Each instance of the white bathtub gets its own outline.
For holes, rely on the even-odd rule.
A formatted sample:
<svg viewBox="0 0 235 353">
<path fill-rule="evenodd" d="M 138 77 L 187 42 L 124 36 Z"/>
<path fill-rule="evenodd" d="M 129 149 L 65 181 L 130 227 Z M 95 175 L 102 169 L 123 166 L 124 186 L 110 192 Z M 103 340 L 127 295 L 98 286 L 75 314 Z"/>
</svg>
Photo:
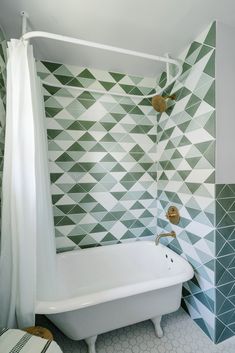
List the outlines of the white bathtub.
<svg viewBox="0 0 235 353">
<path fill-rule="evenodd" d="M 86 249 L 81 251 L 77 250 L 57 255 L 58 267 L 58 291 L 54 301 L 37 301 L 36 313 L 46 315 L 65 335 L 74 340 L 86 339 L 90 353 L 95 353 L 96 335 L 148 319 L 152 319 L 157 336 L 161 337 L 163 333 L 160 324 L 161 316 L 177 310 L 180 306 L 181 298 L 182 283 L 193 277 L 193 270 L 189 263 L 168 248 L 160 244 L 157 247 L 153 241 L 143 241 Z"/>
</svg>

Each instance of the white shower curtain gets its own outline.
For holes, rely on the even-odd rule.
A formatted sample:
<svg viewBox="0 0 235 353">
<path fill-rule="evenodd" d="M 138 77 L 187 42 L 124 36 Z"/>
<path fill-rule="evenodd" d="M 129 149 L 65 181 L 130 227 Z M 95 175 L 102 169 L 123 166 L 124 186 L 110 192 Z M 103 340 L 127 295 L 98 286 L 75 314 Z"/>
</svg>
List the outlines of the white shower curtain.
<svg viewBox="0 0 235 353">
<path fill-rule="evenodd" d="M 55 261 L 55 244 L 52 208 L 49 179 L 46 131 L 41 88 L 36 73 L 35 63 L 31 44 L 20 40 L 11 40 L 8 44 L 6 129 L 2 194 L 1 252 L 0 259 L 0 327 L 23 327 L 35 325 L 35 309 L 36 299 L 50 299 L 53 295 L 56 272 Z"/>
</svg>

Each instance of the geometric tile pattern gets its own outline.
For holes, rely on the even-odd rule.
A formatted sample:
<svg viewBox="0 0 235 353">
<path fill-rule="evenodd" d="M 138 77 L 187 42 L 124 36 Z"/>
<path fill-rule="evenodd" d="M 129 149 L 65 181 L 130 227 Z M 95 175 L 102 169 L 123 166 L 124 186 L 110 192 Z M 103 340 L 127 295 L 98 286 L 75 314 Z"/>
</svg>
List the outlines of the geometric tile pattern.
<svg viewBox="0 0 235 353">
<path fill-rule="evenodd" d="M 215 261 L 214 236 L 215 222 L 215 106 L 215 22 L 193 42 L 190 47 L 181 57 L 183 64 L 183 72 L 179 79 L 165 93 L 176 94 L 176 100 L 165 113 L 159 114 L 157 127 L 158 193 L 157 199 L 158 205 L 158 233 L 167 231 L 176 230 L 177 239 L 162 239 L 174 250 L 185 257 L 193 266 L 195 273 L 195 277 L 184 285 L 183 296 L 183 306 L 194 320 L 212 340 L 214 340 L 215 328 L 215 285 L 214 281 Z M 178 206 L 181 216 L 180 223 L 176 225 L 171 225 L 165 216 L 167 210 L 170 205 Z M 162 74 L 160 85 L 164 84 L 166 75 Z"/>
<path fill-rule="evenodd" d="M 176 312 L 162 317 L 162 325 L 164 332 L 164 336 L 160 339 L 156 337 L 152 323 L 150 320 L 142 322 L 116 330 L 99 335 L 96 344 L 97 353 L 198 353 L 234 353 L 235 341 L 235 337 L 220 344 L 216 345 L 207 337 L 182 309 Z M 37 320 L 37 324 L 49 328 L 52 332 L 55 340 L 62 349 L 64 353 L 87 353 L 87 347 L 84 341 L 74 341 L 64 336 L 62 332 L 53 325 L 47 318 L 40 316 Z"/>
<path fill-rule="evenodd" d="M 216 224 L 217 228 L 216 233 L 216 271 L 215 275 L 216 285 L 216 342 L 220 342 L 234 335 L 235 335 L 235 184 L 216 184 Z"/>
<path fill-rule="evenodd" d="M 152 237 L 156 232 L 156 217 L 157 213 L 156 204 L 157 189 L 156 172 L 156 113 L 153 109 L 149 99 L 120 97 L 79 91 L 68 88 L 60 88 L 44 85 L 44 94 L 49 150 L 49 166 L 52 186 L 51 187 L 54 211 L 54 219 L 58 251 L 62 251 L 78 247 L 83 248 L 107 244 L 111 244 Z M 51 83 L 59 83 L 109 91 L 111 89 L 116 92 L 124 91 L 135 94 L 145 94 L 150 92 L 154 86 L 154 81 L 116 73 L 112 73 L 46 62 L 39 62 L 37 67 L 39 76 Z"/>
<path fill-rule="evenodd" d="M 4 145 L 5 123 L 6 101 L 6 45 L 6 41 L 3 33 L 0 27 L 0 195 L 1 193 L 2 180 L 3 164 Z"/>
</svg>

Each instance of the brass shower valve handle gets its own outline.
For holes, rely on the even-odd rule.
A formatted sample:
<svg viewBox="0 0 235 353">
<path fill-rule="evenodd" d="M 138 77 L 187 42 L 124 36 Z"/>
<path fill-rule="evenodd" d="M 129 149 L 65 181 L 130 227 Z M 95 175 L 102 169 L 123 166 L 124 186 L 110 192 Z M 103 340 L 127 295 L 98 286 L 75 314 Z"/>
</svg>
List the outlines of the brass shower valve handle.
<svg viewBox="0 0 235 353">
<path fill-rule="evenodd" d="M 178 210 L 177 207 L 173 206 L 170 206 L 168 209 L 167 213 L 166 214 L 166 218 L 173 224 L 178 224 L 180 220 L 180 215 Z"/>
<path fill-rule="evenodd" d="M 166 213 L 166 218 L 171 219 L 172 217 L 176 217 L 177 215 L 177 213 L 172 213 L 170 214 Z"/>
</svg>

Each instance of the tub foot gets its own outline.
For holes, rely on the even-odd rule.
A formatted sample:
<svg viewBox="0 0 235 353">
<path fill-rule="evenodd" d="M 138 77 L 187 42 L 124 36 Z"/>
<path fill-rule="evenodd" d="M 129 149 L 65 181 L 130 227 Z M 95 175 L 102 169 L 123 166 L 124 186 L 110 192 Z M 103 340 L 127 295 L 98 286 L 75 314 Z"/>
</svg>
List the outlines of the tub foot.
<svg viewBox="0 0 235 353">
<path fill-rule="evenodd" d="M 96 336 L 92 336 L 85 339 L 86 344 L 87 342 L 88 348 L 88 353 L 96 353 L 95 343 L 97 338 L 97 334 Z"/>
<path fill-rule="evenodd" d="M 159 317 L 155 317 L 150 320 L 152 321 L 154 325 L 155 331 L 156 336 L 159 338 L 163 337 L 163 331 L 161 327 L 161 320 L 162 316 L 157 316 Z"/>
</svg>

